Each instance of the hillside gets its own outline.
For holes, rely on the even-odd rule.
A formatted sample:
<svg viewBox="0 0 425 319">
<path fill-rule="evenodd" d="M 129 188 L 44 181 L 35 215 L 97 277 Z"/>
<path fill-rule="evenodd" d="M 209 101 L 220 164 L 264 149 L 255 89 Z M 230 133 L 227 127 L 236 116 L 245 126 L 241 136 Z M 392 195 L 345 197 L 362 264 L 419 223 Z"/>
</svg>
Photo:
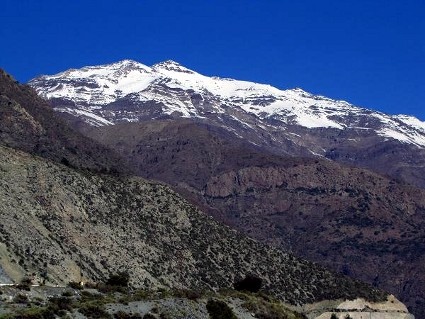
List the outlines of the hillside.
<svg viewBox="0 0 425 319">
<path fill-rule="evenodd" d="M 104 280 L 112 273 L 124 270 L 130 273 L 132 285 L 136 287 L 153 288 L 163 287 L 205 289 L 230 288 L 235 280 L 250 272 L 263 278 L 265 290 L 291 304 L 300 304 L 327 299 L 366 297 L 373 300 L 383 300 L 384 294 L 364 284 L 330 272 L 312 263 L 300 260 L 289 254 L 270 248 L 219 224 L 189 204 L 165 186 L 133 177 L 123 178 L 79 172 L 62 165 L 36 158 L 30 155 L 1 146 L 0 153 L 3 160 L 0 164 L 0 190 L 2 222 L 0 236 L 2 245 L 1 266 L 11 279 L 18 280 L 26 273 L 34 273 L 48 278 L 48 282 L 61 284 L 80 279 L 80 275 L 92 281 Z"/>
<path fill-rule="evenodd" d="M 18 84 L 10 75 L 0 69 L 0 144 L 15 148 L 53 160 L 73 167 L 112 173 L 124 173 L 128 171 L 117 154 L 82 135 L 70 127 L 61 119 L 57 115 L 45 101 L 39 97 L 30 87 Z"/>
<path fill-rule="evenodd" d="M 117 150 L 135 166 L 135 170 L 142 176 L 167 182 L 208 213 L 251 236 L 350 276 L 363 280 L 393 293 L 399 297 L 420 315 L 425 296 L 424 262 L 425 194 L 423 190 L 395 181 L 363 169 L 343 166 L 329 160 L 275 156 L 244 143 L 224 130 L 206 125 L 200 125 L 189 120 L 159 120 L 147 122 L 117 125 L 92 129 L 87 134 L 102 143 Z"/>
</svg>

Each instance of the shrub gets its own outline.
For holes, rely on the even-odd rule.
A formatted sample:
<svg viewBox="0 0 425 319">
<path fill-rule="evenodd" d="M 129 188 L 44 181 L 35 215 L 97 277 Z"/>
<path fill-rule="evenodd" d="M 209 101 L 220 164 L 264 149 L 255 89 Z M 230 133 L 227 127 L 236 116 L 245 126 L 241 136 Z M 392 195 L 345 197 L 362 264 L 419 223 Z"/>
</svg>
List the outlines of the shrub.
<svg viewBox="0 0 425 319">
<path fill-rule="evenodd" d="M 237 318 L 230 307 L 224 302 L 219 300 L 209 299 L 206 306 L 208 312 L 211 319 L 237 319 Z"/>
<path fill-rule="evenodd" d="M 128 287 L 130 277 L 128 273 L 129 272 L 118 272 L 120 273 L 110 275 L 110 276 L 106 282 L 106 285 L 122 287 Z"/>
<path fill-rule="evenodd" d="M 180 290 L 175 290 L 172 292 L 174 296 L 178 298 L 182 298 L 192 300 L 196 300 L 202 297 L 202 293 L 201 291 L 185 289 L 178 289 Z"/>
<path fill-rule="evenodd" d="M 81 289 L 83 288 L 79 282 L 74 281 L 70 281 L 68 284 L 69 287 L 73 289 Z"/>
<path fill-rule="evenodd" d="M 139 314 L 133 314 L 127 313 L 123 311 L 119 311 L 115 313 L 114 314 L 114 318 L 117 319 L 142 319 L 142 316 Z"/>
<path fill-rule="evenodd" d="M 72 307 L 73 303 L 72 299 L 67 297 L 53 297 L 49 299 L 49 303 L 48 307 L 56 314 L 59 314 L 60 311 L 72 311 Z"/>
<path fill-rule="evenodd" d="M 29 301 L 28 297 L 25 295 L 21 294 L 17 294 L 13 299 L 13 301 L 14 303 L 27 304 Z"/>
<path fill-rule="evenodd" d="M 72 297 L 73 295 L 74 294 L 70 291 L 64 291 L 62 294 L 62 296 L 67 297 Z"/>
<path fill-rule="evenodd" d="M 112 317 L 104 308 L 99 305 L 93 304 L 87 304 L 85 305 L 79 309 L 79 312 L 88 318 L 97 319 L 112 319 Z"/>
<path fill-rule="evenodd" d="M 331 319 L 338 319 L 337 315 L 334 313 L 333 312 L 330 318 Z"/>
<path fill-rule="evenodd" d="M 19 311 L 17 314 L 10 317 L 7 316 L 6 318 L 15 319 L 55 319 L 55 315 L 48 309 L 40 307 L 32 307 Z"/>
<path fill-rule="evenodd" d="M 262 283 L 262 279 L 254 275 L 248 275 L 243 279 L 235 282 L 234 285 L 235 290 L 242 291 L 257 292 L 261 289 Z"/>
<path fill-rule="evenodd" d="M 30 291 L 32 283 L 32 279 L 28 277 L 25 277 L 21 280 L 20 284 L 17 285 L 17 288 L 23 290 Z"/>
</svg>

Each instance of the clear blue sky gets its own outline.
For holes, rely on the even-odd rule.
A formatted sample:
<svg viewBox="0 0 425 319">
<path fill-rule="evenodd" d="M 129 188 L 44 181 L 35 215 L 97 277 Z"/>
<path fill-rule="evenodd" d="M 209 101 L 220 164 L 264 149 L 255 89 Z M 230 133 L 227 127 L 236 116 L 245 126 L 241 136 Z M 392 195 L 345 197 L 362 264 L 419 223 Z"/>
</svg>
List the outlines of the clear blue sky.
<svg viewBox="0 0 425 319">
<path fill-rule="evenodd" d="M 172 59 L 203 74 L 234 78 L 272 84 L 282 89 L 300 87 L 313 93 L 346 100 L 354 104 L 387 112 L 413 114 L 425 121 L 425 0 L 210 0 L 72 0 L 2 0 L 0 8 L 0 66 L 22 83 L 40 74 L 52 74 L 66 69 L 112 62 L 128 57 L 148 65 L 168 59 Z"/>
</svg>

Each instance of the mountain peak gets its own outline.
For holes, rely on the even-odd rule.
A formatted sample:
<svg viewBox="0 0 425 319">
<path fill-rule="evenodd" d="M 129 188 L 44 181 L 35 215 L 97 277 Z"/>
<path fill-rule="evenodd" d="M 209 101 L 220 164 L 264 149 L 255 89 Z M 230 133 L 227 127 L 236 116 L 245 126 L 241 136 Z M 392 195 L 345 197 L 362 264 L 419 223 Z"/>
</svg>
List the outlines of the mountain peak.
<svg viewBox="0 0 425 319">
<path fill-rule="evenodd" d="M 129 59 L 125 59 L 111 64 L 116 65 L 124 65 L 122 66 L 131 65 L 136 65 L 140 64 L 140 63 L 134 60 Z"/>
<path fill-rule="evenodd" d="M 146 69 L 144 70 L 150 69 L 149 67 L 137 61 L 129 59 L 123 59 L 125 60 L 120 60 L 120 61 L 109 64 L 104 65 L 103 67 L 108 68 L 112 67 L 114 69 Z"/>
<path fill-rule="evenodd" d="M 152 66 L 153 69 L 157 71 L 172 71 L 186 73 L 195 73 L 195 72 L 185 67 L 179 63 L 173 60 L 165 60 L 167 61 L 160 62 Z"/>
</svg>

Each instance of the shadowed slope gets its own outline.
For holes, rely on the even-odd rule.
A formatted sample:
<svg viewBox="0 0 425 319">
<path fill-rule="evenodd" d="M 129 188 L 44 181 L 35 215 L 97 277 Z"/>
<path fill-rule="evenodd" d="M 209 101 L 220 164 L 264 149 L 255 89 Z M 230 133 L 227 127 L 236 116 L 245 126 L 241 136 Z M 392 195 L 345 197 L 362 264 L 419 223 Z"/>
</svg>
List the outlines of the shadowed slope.
<svg viewBox="0 0 425 319">
<path fill-rule="evenodd" d="M 78 168 L 88 169 L 97 171 L 118 173 L 127 171 L 119 158 L 114 152 L 91 140 L 71 128 L 55 114 L 49 105 L 43 100 L 28 86 L 18 84 L 4 71 L 0 70 L 0 143 L 15 148 Z"/>
</svg>

